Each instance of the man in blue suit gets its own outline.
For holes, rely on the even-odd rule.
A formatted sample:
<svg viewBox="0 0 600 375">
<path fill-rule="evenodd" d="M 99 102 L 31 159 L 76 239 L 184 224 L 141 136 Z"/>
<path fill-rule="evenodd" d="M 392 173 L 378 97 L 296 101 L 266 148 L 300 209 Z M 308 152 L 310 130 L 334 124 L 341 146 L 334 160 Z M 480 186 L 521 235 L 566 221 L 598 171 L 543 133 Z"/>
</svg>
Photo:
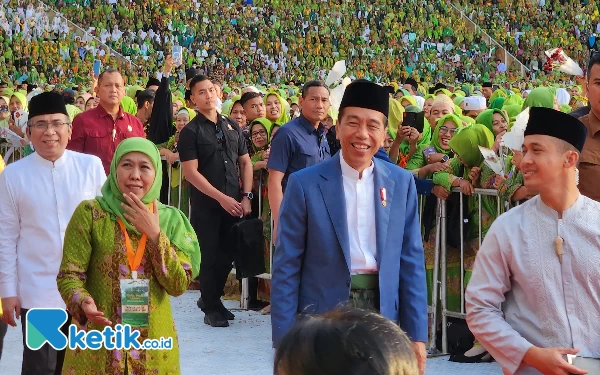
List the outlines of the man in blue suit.
<svg viewBox="0 0 600 375">
<path fill-rule="evenodd" d="M 398 324 L 411 338 L 423 374 L 426 360 L 425 343 L 428 337 L 427 316 L 427 292 L 423 250 L 419 224 L 417 194 L 414 179 L 409 172 L 373 157 L 383 143 L 389 108 L 388 93 L 384 88 L 371 82 L 359 80 L 347 86 L 339 111 L 338 138 L 343 149 L 329 160 L 290 175 L 280 212 L 280 222 L 273 264 L 271 301 L 272 328 L 274 348 L 294 324 L 299 314 L 317 314 L 332 310 L 342 303 L 357 307 L 374 309 Z"/>
</svg>

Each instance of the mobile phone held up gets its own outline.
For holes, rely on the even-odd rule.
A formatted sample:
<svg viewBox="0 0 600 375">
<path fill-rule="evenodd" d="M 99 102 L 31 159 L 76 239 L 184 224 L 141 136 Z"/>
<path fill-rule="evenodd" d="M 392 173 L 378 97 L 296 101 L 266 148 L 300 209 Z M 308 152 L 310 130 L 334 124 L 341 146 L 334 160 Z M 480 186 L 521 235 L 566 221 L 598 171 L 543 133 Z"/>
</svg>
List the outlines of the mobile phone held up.
<svg viewBox="0 0 600 375">
<path fill-rule="evenodd" d="M 424 112 L 422 111 L 417 113 L 411 112 L 404 112 L 402 126 L 407 126 L 415 128 L 419 133 L 422 133 L 424 129 Z"/>
<path fill-rule="evenodd" d="M 95 77 L 98 77 L 100 75 L 101 67 L 101 61 L 99 60 L 95 60 L 94 62 L 93 69 L 93 73 Z"/>
<path fill-rule="evenodd" d="M 172 54 L 173 64 L 176 67 L 180 67 L 183 63 L 183 54 L 182 47 L 180 46 L 173 46 Z"/>
</svg>

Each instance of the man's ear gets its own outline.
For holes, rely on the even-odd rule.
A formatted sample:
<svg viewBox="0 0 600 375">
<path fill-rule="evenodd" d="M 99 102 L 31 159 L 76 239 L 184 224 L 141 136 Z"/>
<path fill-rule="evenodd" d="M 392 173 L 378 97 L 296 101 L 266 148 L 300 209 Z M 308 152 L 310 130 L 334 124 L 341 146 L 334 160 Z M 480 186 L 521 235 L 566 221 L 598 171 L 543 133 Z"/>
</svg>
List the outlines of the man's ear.
<svg viewBox="0 0 600 375">
<path fill-rule="evenodd" d="M 566 156 L 565 163 L 565 167 L 568 168 L 577 167 L 577 166 L 579 162 L 580 156 L 577 152 L 573 151 L 568 151 Z"/>
</svg>

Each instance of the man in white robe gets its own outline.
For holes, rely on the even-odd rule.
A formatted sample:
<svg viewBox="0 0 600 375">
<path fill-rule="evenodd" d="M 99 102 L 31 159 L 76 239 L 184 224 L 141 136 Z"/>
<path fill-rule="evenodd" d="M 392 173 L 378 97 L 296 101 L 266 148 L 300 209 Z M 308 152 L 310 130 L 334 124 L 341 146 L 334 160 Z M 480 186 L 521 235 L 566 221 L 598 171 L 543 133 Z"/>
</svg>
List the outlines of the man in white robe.
<svg viewBox="0 0 600 375">
<path fill-rule="evenodd" d="M 523 146 L 523 157 L 520 167 L 524 175 L 525 186 L 540 191 L 539 195 L 502 215 L 493 223 L 477 255 L 472 275 L 466 291 L 467 322 L 472 333 L 502 367 L 505 374 L 527 375 L 582 374 L 587 373 L 566 362 L 566 354 L 600 358 L 600 204 L 579 194 L 576 167 L 588 133 L 585 126 L 578 120 L 561 112 L 545 108 L 531 108 Z"/>
<path fill-rule="evenodd" d="M 27 311 L 34 308 L 49 308 L 66 309 L 65 304 L 58 290 L 56 280 L 62 259 L 63 242 L 66 228 L 76 207 L 84 200 L 90 200 L 101 194 L 101 189 L 106 179 L 104 169 L 98 157 L 65 150 L 71 134 L 71 123 L 61 94 L 46 92 L 33 97 L 30 101 L 27 134 L 36 152 L 6 167 L 0 175 L 0 292 L 3 322 L 13 327 L 17 326 L 16 322 L 20 317 L 22 334 L 26 336 Z M 60 375 L 65 352 L 55 350 L 47 343 L 37 350 L 29 349 L 23 341 L 22 375 Z M 66 336 L 69 323 L 62 327 Z"/>
</svg>

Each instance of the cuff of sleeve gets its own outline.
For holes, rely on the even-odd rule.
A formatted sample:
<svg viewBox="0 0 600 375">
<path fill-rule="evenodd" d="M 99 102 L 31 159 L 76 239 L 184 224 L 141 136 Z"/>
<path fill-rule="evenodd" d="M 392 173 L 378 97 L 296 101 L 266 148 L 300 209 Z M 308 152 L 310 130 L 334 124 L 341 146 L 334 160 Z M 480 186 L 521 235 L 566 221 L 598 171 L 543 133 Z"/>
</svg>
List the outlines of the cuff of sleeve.
<svg viewBox="0 0 600 375">
<path fill-rule="evenodd" d="M 535 346 L 522 337 L 519 337 L 513 344 L 512 342 L 509 350 L 504 351 L 497 355 L 493 357 L 501 366 L 506 371 L 505 373 L 513 375 L 520 369 L 524 367 L 528 367 L 528 365 L 523 362 L 523 359 L 528 350 Z"/>
<path fill-rule="evenodd" d="M 0 298 L 5 298 L 14 297 L 18 296 L 17 285 L 18 284 L 12 283 L 3 283 L 1 284 L 0 285 Z"/>
</svg>

